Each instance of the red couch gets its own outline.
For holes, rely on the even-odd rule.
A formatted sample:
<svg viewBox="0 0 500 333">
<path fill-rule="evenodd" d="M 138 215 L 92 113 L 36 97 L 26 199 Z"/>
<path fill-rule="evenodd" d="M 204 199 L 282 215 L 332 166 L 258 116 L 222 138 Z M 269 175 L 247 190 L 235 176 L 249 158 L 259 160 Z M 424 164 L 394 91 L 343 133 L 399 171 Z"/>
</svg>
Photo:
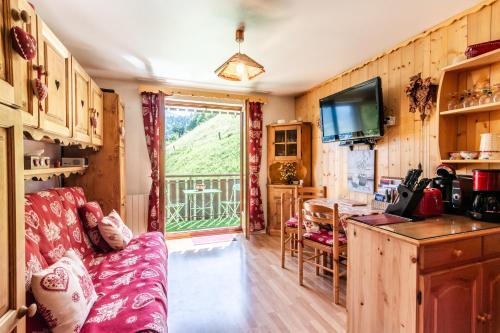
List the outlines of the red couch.
<svg viewBox="0 0 500 333">
<path fill-rule="evenodd" d="M 81 187 L 53 189 L 25 195 L 26 260 L 26 268 L 25 279 L 28 303 L 33 301 L 33 296 L 29 290 L 32 273 L 45 268 L 58 260 L 70 247 L 79 253 L 92 278 L 98 298 L 90 312 L 80 332 L 84 333 L 105 332 L 167 332 L 167 250 L 162 234 L 157 232 L 143 234 L 135 237 L 124 250 L 105 253 L 98 253 L 92 246 L 80 220 L 77 209 L 87 201 Z M 34 317 L 27 320 L 27 332 L 48 331 L 46 324 L 38 312 Z"/>
</svg>

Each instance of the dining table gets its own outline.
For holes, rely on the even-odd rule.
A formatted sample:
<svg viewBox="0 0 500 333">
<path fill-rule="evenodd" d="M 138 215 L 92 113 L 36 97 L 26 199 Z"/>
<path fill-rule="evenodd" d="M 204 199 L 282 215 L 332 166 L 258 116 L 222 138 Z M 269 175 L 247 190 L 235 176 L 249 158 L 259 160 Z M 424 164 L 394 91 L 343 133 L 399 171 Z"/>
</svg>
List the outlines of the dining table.
<svg viewBox="0 0 500 333">
<path fill-rule="evenodd" d="M 184 194 L 187 196 L 188 200 L 187 199 L 188 207 L 188 220 L 190 220 L 194 217 L 198 217 L 197 213 L 201 211 L 204 219 L 205 210 L 208 210 L 211 218 L 214 216 L 214 196 L 223 192 L 219 189 L 208 189 L 206 188 L 201 190 L 195 189 L 189 189 L 183 190 Z M 208 194 L 209 198 L 208 203 L 205 202 L 202 197 L 201 205 L 198 204 L 196 199 L 198 195 L 205 195 Z"/>
</svg>

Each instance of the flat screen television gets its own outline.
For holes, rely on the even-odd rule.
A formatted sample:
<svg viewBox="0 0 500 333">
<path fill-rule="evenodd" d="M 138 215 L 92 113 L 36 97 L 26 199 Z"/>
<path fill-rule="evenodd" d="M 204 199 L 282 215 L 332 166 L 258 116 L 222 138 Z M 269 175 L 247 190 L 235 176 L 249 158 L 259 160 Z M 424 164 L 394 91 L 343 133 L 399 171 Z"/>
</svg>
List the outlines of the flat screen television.
<svg viewBox="0 0 500 333">
<path fill-rule="evenodd" d="M 320 117 L 322 132 L 322 142 L 342 141 L 359 142 L 368 139 L 374 139 L 383 136 L 383 124 L 384 120 L 381 81 L 380 76 L 324 98 L 320 99 Z"/>
</svg>

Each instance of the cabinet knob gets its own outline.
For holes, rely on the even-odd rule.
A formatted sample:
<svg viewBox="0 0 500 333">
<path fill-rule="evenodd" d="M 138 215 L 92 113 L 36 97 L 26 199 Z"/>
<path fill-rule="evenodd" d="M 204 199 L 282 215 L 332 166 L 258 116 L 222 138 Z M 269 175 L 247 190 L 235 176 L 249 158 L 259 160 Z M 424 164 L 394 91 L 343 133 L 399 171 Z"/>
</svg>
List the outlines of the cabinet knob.
<svg viewBox="0 0 500 333">
<path fill-rule="evenodd" d="M 462 256 L 463 255 L 463 251 L 459 249 L 455 249 L 454 251 L 453 249 L 453 253 L 454 257 L 458 258 Z"/>
<path fill-rule="evenodd" d="M 34 303 L 27 307 L 24 305 L 19 308 L 17 312 L 17 318 L 20 319 L 27 315 L 31 318 L 32 317 L 36 314 L 37 308 L 37 307 L 36 303 Z"/>
</svg>

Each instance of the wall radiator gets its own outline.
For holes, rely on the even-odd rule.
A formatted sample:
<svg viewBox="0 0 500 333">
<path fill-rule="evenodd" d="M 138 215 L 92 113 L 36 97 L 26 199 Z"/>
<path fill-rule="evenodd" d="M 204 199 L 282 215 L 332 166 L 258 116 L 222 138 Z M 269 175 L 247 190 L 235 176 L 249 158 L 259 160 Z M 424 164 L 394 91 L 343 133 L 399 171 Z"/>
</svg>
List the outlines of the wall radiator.
<svg viewBox="0 0 500 333">
<path fill-rule="evenodd" d="M 126 196 L 126 223 L 129 227 L 135 236 L 136 235 L 147 231 L 147 220 L 148 212 L 149 194 L 134 194 Z"/>
</svg>

